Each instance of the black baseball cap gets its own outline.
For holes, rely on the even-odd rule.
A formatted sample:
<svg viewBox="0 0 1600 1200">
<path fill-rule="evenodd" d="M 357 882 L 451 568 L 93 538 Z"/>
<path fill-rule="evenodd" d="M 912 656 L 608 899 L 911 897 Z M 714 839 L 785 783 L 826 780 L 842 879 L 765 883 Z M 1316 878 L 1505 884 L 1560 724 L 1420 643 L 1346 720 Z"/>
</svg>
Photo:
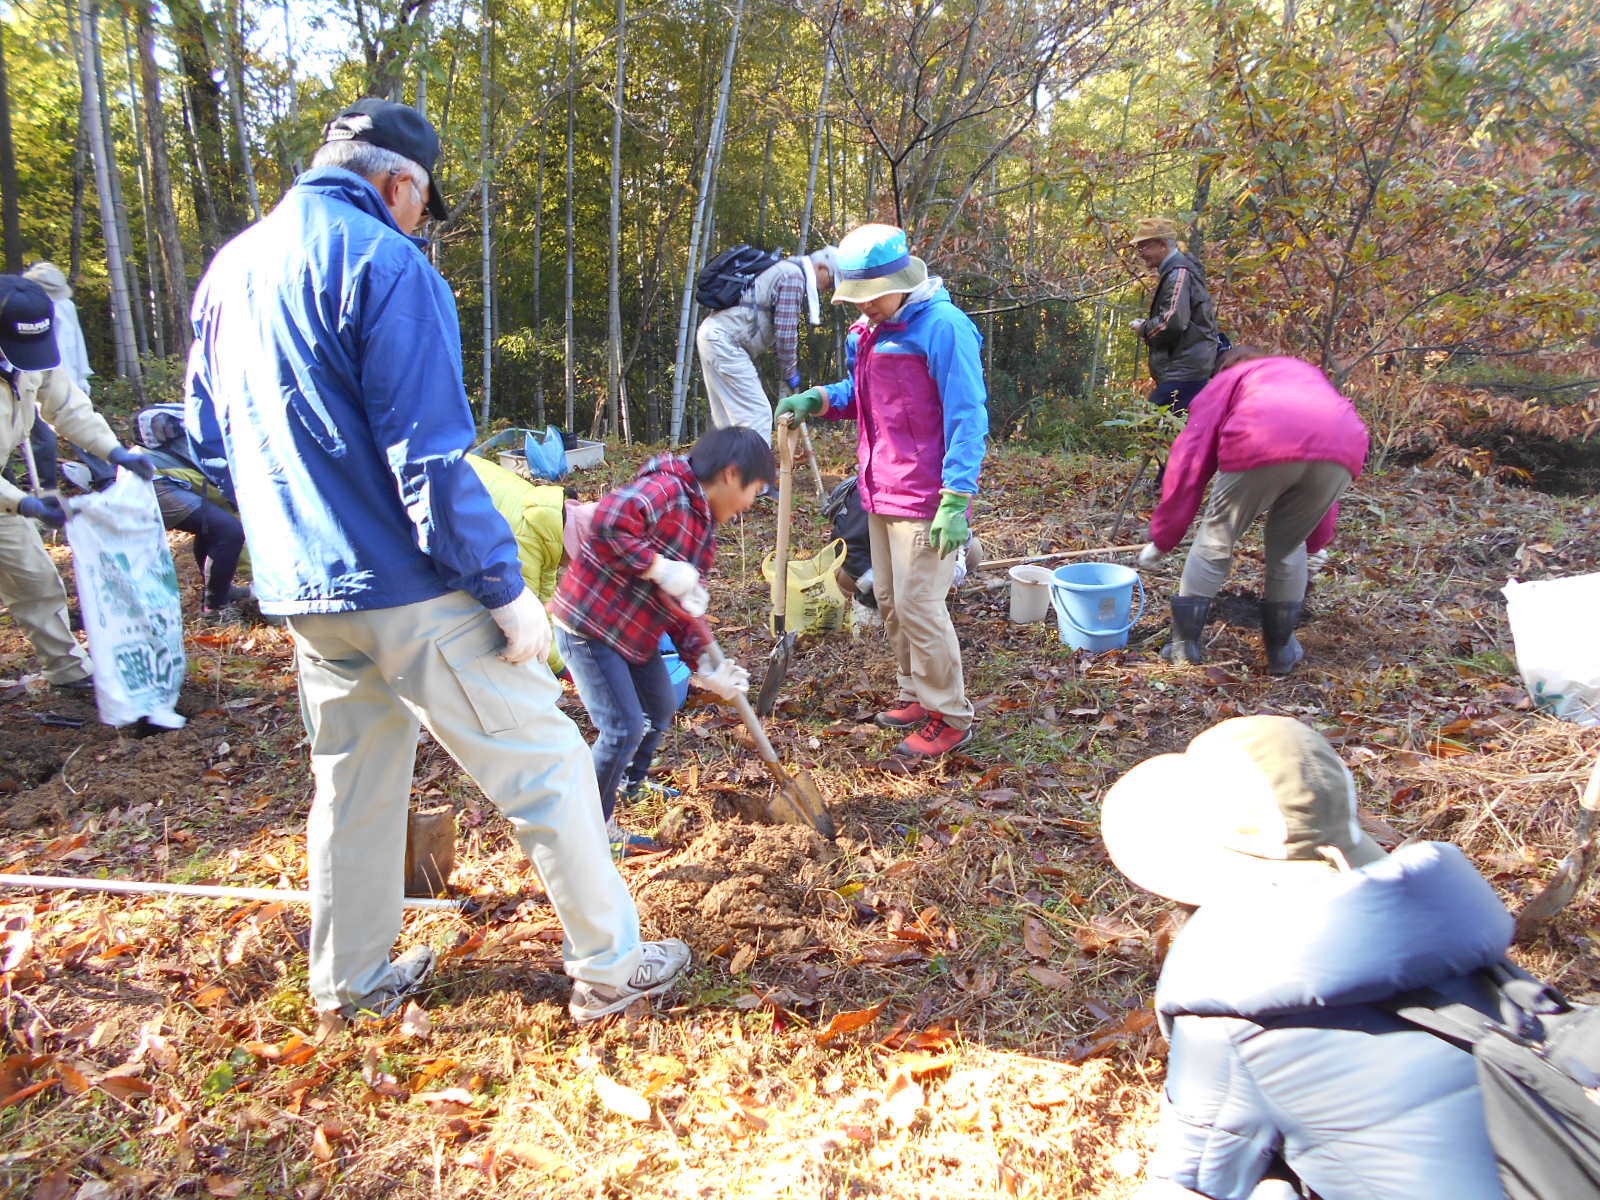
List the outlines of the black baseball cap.
<svg viewBox="0 0 1600 1200">
<path fill-rule="evenodd" d="M 0 351 L 13 366 L 21 370 L 45 370 L 59 366 L 60 359 L 55 336 L 53 305 L 49 296 L 38 283 L 17 275 L 0 275 Z"/>
<path fill-rule="evenodd" d="M 365 97 L 327 123 L 324 133 L 325 142 L 359 140 L 404 156 L 422 166 L 429 176 L 426 210 L 435 218 L 442 220 L 448 216 L 448 209 L 435 184 L 435 168 L 440 148 L 438 135 L 431 123 L 412 107 L 397 102 Z"/>
</svg>

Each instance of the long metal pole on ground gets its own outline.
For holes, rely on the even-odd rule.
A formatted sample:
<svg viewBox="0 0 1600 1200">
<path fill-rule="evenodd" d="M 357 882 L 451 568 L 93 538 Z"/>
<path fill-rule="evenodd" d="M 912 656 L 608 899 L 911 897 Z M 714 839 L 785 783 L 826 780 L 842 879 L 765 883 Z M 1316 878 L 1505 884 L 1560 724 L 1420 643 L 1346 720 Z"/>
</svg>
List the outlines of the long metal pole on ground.
<svg viewBox="0 0 1600 1200">
<path fill-rule="evenodd" d="M 210 885 L 155 883 L 127 880 L 6 874 L 0 874 L 0 887 L 85 890 L 122 894 L 165 895 L 239 901 L 278 901 L 309 904 L 311 897 L 307 891 Z M 460 910 L 465 902 L 457 900 L 409 896 L 402 899 L 403 908 L 439 910 Z"/>
</svg>

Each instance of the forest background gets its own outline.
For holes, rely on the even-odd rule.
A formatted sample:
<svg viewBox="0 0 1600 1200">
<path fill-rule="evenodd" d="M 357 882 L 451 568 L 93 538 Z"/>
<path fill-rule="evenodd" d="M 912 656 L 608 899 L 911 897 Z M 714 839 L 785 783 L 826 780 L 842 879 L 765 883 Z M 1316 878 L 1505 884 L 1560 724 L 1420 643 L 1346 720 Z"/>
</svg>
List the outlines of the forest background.
<svg viewBox="0 0 1600 1200">
<path fill-rule="evenodd" d="M 1150 284 L 1125 241 L 1139 215 L 1175 215 L 1211 279 L 1226 333 L 1317 361 L 1362 404 L 1382 450 L 1418 450 L 1420 433 L 1445 421 L 1450 382 L 1522 388 L 1510 419 L 1562 434 L 1592 433 L 1597 320 L 1592 261 L 1600 242 L 1600 34 L 1576 0 L 1531 5 L 1474 0 L 968 0 L 946 5 L 904 0 L 280 0 L 6 0 L 0 68 L 0 162 L 7 271 L 48 257 L 73 279 L 95 368 L 119 379 L 96 393 L 114 408 L 178 396 L 192 288 L 217 247 L 277 201 L 320 142 L 323 122 L 362 94 L 415 103 L 441 130 L 438 180 L 452 213 L 431 227 L 431 253 L 459 298 L 469 389 L 484 427 L 511 421 L 649 441 L 683 441 L 706 419 L 694 359 L 690 280 L 709 255 L 741 241 L 803 252 L 868 219 L 898 223 L 984 332 L 994 432 L 1072 449 L 1125 433 L 1146 380 L 1129 321 L 1144 314 Z M 835 309 L 801 355 L 807 382 L 837 378 L 848 314 Z M 1452 446 L 1460 466 L 1490 467 L 1481 452 Z"/>
</svg>

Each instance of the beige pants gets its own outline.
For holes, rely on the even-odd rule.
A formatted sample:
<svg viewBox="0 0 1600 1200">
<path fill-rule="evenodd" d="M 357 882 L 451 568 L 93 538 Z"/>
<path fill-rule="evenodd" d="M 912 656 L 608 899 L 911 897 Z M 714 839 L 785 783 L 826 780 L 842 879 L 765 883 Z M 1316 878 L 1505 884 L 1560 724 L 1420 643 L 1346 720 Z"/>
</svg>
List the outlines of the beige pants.
<svg viewBox="0 0 1600 1200">
<path fill-rule="evenodd" d="M 419 728 L 423 724 L 509 819 L 521 847 L 531 859 L 563 928 L 565 970 L 573 978 L 604 984 L 624 984 L 640 959 L 640 935 L 636 907 L 610 856 L 591 756 L 577 726 L 555 706 L 561 689 L 544 663 L 511 665 L 498 657 L 505 639 L 482 605 L 462 591 L 396 608 L 289 618 L 298 659 L 301 706 L 309 738 L 315 793 L 308 821 L 308 873 L 311 896 L 310 990 L 319 1011 L 359 1002 L 391 982 L 390 951 L 400 930 L 406 824 Z"/>
<path fill-rule="evenodd" d="M 61 578 L 47 552 L 34 521 L 12 514 L 0 514 L 0 599 L 17 625 L 27 633 L 43 665 L 45 677 L 52 684 L 70 683 L 90 676 L 92 664 L 72 633 L 68 619 L 66 594 Z"/>
<path fill-rule="evenodd" d="M 769 348 L 761 344 L 755 311 L 742 307 L 735 307 L 710 314 L 701 321 L 695 338 L 712 421 L 715 428 L 738 426 L 753 429 L 771 444 L 774 413 L 755 364 L 755 358 Z"/>
<path fill-rule="evenodd" d="M 1214 597 L 1229 574 L 1234 545 L 1261 513 L 1266 512 L 1264 536 L 1265 579 L 1262 598 L 1267 602 L 1295 602 L 1304 599 L 1308 579 L 1305 541 L 1353 480 L 1350 472 L 1337 462 L 1287 462 L 1235 473 L 1219 473 L 1213 482 L 1208 504 L 1185 563 L 1180 589 L 1182 596 Z"/>
<path fill-rule="evenodd" d="M 896 663 L 899 699 L 916 701 L 929 711 L 942 714 L 951 726 L 963 730 L 972 724 L 974 710 L 965 693 L 960 648 L 946 602 L 955 572 L 955 555 L 941 558 L 929 543 L 930 520 L 884 517 L 869 512 L 868 523 L 874 590 Z"/>
</svg>

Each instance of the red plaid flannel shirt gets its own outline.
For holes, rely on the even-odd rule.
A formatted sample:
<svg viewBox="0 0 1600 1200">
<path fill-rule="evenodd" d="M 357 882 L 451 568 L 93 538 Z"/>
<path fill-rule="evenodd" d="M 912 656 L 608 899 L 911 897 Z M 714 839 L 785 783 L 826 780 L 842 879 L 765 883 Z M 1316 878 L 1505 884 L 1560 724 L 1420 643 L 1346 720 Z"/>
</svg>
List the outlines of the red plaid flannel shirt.
<svg viewBox="0 0 1600 1200">
<path fill-rule="evenodd" d="M 691 626 L 668 613 L 656 585 L 642 576 L 657 554 L 692 564 L 703 574 L 710 570 L 715 550 L 715 525 L 705 493 L 685 457 L 667 454 L 652 459 L 633 482 L 608 492 L 596 508 L 591 535 L 560 581 L 552 605 L 553 615 L 566 627 L 584 637 L 602 641 L 631 663 L 642 664 L 658 653 L 661 633 L 670 633 L 686 663 L 696 666 L 708 644 Z"/>
</svg>

